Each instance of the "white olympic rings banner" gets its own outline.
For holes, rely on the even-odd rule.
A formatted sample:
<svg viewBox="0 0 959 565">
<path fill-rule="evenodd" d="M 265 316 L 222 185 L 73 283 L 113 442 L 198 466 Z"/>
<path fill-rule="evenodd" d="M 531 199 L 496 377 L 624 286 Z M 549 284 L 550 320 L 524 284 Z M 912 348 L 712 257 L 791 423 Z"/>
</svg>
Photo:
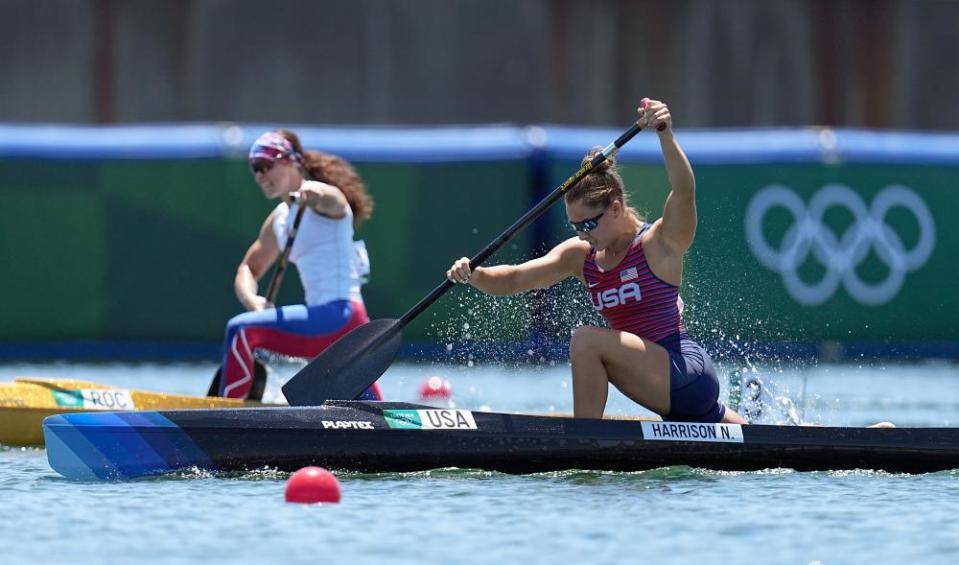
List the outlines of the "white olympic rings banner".
<svg viewBox="0 0 959 565">
<path fill-rule="evenodd" d="M 767 186 L 757 192 L 749 202 L 745 217 L 745 229 L 748 245 L 761 264 L 780 275 L 789 294 L 802 305 L 811 306 L 821 305 L 833 296 L 841 283 L 850 296 L 861 304 L 877 306 L 887 303 L 897 295 L 903 284 L 907 273 L 919 269 L 930 258 L 935 246 L 935 224 L 931 213 L 922 198 L 911 189 L 901 185 L 887 186 L 874 197 L 869 207 L 853 189 L 840 184 L 829 184 L 819 189 L 812 197 L 808 205 L 790 188 L 780 185 Z M 918 242 L 907 250 L 898 233 L 885 222 L 886 215 L 895 207 L 905 208 L 918 223 Z M 777 207 L 786 209 L 794 218 L 777 250 L 766 241 L 763 229 L 763 222 L 768 212 Z M 875 284 L 862 281 L 855 269 L 867 258 L 870 248 L 888 269 L 886 277 Z M 823 221 L 824 214 L 832 207 L 844 208 L 854 217 L 853 223 L 837 236 Z M 822 279 L 808 284 L 799 277 L 798 270 L 811 254 L 826 269 Z"/>
</svg>

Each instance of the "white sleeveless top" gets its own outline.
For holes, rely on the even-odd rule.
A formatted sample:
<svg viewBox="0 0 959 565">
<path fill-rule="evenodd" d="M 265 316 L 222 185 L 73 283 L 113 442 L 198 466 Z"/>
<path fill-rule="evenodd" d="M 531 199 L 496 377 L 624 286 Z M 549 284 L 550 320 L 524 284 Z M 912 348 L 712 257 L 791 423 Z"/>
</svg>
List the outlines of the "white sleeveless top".
<svg viewBox="0 0 959 565">
<path fill-rule="evenodd" d="M 344 218 L 334 219 L 323 216 L 312 210 L 307 210 L 302 219 L 289 258 L 296 265 L 305 293 L 305 301 L 308 306 L 320 305 L 336 300 L 354 300 L 362 303 L 360 287 L 369 271 L 369 263 L 364 242 L 358 241 L 354 242 L 353 217 L 351 209 L 347 206 Z M 285 247 L 289 229 L 294 221 L 299 204 L 294 203 L 291 207 L 282 201 L 275 209 L 273 229 L 281 250 Z"/>
</svg>

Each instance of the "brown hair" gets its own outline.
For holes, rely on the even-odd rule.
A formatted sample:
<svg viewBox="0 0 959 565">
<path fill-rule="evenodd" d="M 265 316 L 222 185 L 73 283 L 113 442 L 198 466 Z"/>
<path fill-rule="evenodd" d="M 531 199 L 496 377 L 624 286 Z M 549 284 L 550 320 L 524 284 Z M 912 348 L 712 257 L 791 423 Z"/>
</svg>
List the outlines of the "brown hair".
<svg viewBox="0 0 959 565">
<path fill-rule="evenodd" d="M 623 180 L 617 169 L 615 157 L 612 155 L 587 173 L 584 177 L 566 192 L 564 200 L 568 203 L 581 202 L 585 205 L 592 208 L 605 208 L 617 200 L 621 201 L 626 212 L 630 216 L 639 221 L 643 221 L 643 218 L 629 203 Z M 580 163 L 584 166 L 598 154 L 602 152 L 603 148 L 598 146 L 589 150 Z"/>
<path fill-rule="evenodd" d="M 301 157 L 301 164 L 313 179 L 335 186 L 344 194 L 352 210 L 354 227 L 358 227 L 361 223 L 371 217 L 374 205 L 373 200 L 367 191 L 365 185 L 356 170 L 344 159 L 338 156 L 313 150 L 304 151 L 297 135 L 291 131 L 282 129 L 276 131 L 291 143 L 294 149 Z"/>
</svg>

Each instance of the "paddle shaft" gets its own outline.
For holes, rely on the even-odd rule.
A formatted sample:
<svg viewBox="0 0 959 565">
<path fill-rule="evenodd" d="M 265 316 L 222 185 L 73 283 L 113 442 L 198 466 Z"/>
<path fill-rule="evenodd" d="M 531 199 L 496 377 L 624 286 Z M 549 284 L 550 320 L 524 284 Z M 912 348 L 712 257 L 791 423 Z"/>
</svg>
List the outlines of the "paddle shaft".
<svg viewBox="0 0 959 565">
<path fill-rule="evenodd" d="M 445 281 L 399 319 L 380 319 L 358 326 L 335 342 L 296 374 L 281 389 L 292 406 L 317 406 L 331 399 L 354 399 L 380 377 L 392 363 L 401 346 L 401 330 L 453 286 L 453 281 Z M 471 260 L 471 267 L 475 269 L 507 242 L 519 231 L 542 215 L 547 208 L 596 167 L 612 155 L 643 128 L 636 123 L 582 167 L 475 256 Z"/>
<path fill-rule="evenodd" d="M 267 303 L 274 304 L 277 295 L 288 263 L 288 259 L 300 224 L 307 206 L 301 205 L 298 210 L 292 227 L 288 232 L 288 238 L 270 282 L 265 298 Z M 223 366 L 218 367 L 208 390 L 208 396 L 218 396 L 221 382 Z M 254 365 L 257 370 L 254 380 L 254 390 L 265 383 L 265 367 L 258 361 L 254 359 Z M 261 390 L 258 396 L 263 396 Z M 260 398 L 255 398 L 252 400 L 260 400 Z"/>
<path fill-rule="evenodd" d="M 288 232 L 287 240 L 269 285 L 268 290 L 265 296 L 267 302 L 273 305 L 280 287 L 288 262 L 289 256 L 305 211 L 309 207 L 305 203 L 301 203 L 296 214 L 292 227 Z"/>
<path fill-rule="evenodd" d="M 470 260 L 470 266 L 471 270 L 479 266 L 519 232 L 542 215 L 553 203 L 561 197 L 573 186 L 585 177 L 590 171 L 613 155 L 624 145 L 644 128 L 640 123 L 636 122 L 613 142 L 608 145 L 589 162 L 584 165 L 551 193 L 520 218 Z M 395 325 L 397 330 L 404 327 L 430 306 L 434 302 L 456 284 L 447 278 L 443 283 L 438 286 L 398 320 Z"/>
</svg>

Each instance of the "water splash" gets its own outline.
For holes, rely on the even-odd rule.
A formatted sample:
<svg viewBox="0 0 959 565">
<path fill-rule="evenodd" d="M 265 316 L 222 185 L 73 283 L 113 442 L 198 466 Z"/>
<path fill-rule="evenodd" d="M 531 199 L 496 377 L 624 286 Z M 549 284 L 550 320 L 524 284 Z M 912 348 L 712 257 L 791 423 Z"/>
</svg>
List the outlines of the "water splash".
<svg viewBox="0 0 959 565">
<path fill-rule="evenodd" d="M 728 284 L 728 278 L 717 273 L 716 277 L 702 276 L 697 281 L 685 280 L 682 290 L 687 306 L 684 312 L 684 324 L 692 338 L 702 343 L 712 357 L 729 405 L 739 412 L 750 422 L 800 425 L 805 422 L 807 405 L 806 392 L 806 377 L 804 373 L 800 390 L 794 391 L 777 379 L 788 369 L 791 373 L 798 369 L 804 372 L 818 365 L 817 359 L 797 347 L 789 348 L 787 344 L 796 344 L 795 328 L 790 328 L 788 336 L 783 328 L 788 324 L 788 320 L 769 321 L 768 308 L 750 300 L 741 286 Z M 693 252 L 692 257 L 702 265 L 710 260 Z"/>
<path fill-rule="evenodd" d="M 580 282 L 570 279 L 548 289 L 537 290 L 505 297 L 487 295 L 471 287 L 457 293 L 455 306 L 446 317 L 432 320 L 428 333 L 443 346 L 444 357 L 438 361 L 473 367 L 485 362 L 506 365 L 554 365 L 558 362 L 568 362 L 568 345 L 572 331 L 581 325 L 604 325 L 590 304 Z"/>
</svg>

